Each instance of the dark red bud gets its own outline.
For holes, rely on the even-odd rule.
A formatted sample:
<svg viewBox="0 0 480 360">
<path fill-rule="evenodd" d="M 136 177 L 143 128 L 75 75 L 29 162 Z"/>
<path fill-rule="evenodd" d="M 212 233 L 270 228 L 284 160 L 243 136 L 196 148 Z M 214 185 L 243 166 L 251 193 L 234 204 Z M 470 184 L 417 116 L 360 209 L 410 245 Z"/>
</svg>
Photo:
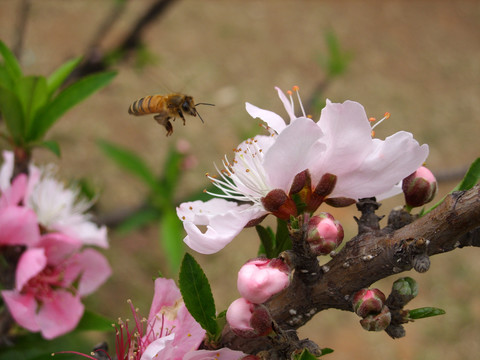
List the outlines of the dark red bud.
<svg viewBox="0 0 480 360">
<path fill-rule="evenodd" d="M 356 200 L 354 199 L 343 197 L 338 197 L 334 198 L 327 198 L 324 202 L 333 207 L 344 207 L 352 205 L 356 203 Z"/>
<path fill-rule="evenodd" d="M 337 179 L 337 176 L 329 173 L 325 173 L 321 178 L 316 187 L 314 191 L 314 194 L 318 196 L 325 197 L 332 193 L 335 187 Z"/>
<path fill-rule="evenodd" d="M 279 189 L 275 189 L 271 191 L 265 196 L 261 200 L 263 205 L 265 209 L 281 219 L 285 220 L 289 220 L 291 216 L 297 216 L 297 210 L 295 202 L 287 196 L 287 195 L 283 190 Z"/>
</svg>

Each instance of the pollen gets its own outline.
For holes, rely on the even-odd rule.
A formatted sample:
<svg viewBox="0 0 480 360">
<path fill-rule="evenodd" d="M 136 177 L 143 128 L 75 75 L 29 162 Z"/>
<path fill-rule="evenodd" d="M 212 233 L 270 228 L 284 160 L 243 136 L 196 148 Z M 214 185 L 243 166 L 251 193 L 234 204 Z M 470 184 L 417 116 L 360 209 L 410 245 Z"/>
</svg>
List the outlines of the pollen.
<svg viewBox="0 0 480 360">
<path fill-rule="evenodd" d="M 296 85 L 292 87 L 293 91 L 297 92 L 298 90 L 299 92 L 299 86 L 296 86 Z"/>
<path fill-rule="evenodd" d="M 385 112 L 384 117 L 385 119 L 389 119 L 391 115 L 389 112 Z"/>
<path fill-rule="evenodd" d="M 185 216 L 182 216 L 182 220 L 186 220 Z"/>
<path fill-rule="evenodd" d="M 376 118 L 374 117 L 370 117 L 368 120 L 371 122 L 375 122 L 376 120 Z"/>
<path fill-rule="evenodd" d="M 250 173 L 250 169 L 249 169 L 244 170 L 248 173 L 249 171 Z"/>
</svg>

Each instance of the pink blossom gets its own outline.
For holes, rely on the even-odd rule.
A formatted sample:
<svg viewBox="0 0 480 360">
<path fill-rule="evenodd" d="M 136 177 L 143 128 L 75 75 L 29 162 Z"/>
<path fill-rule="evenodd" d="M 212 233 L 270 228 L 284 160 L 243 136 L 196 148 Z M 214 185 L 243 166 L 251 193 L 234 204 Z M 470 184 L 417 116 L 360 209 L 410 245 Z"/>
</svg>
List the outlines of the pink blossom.
<svg viewBox="0 0 480 360">
<path fill-rule="evenodd" d="M 83 314 L 84 308 L 80 298 L 92 292 L 110 276 L 111 270 L 105 258 L 96 251 L 89 249 L 79 252 L 82 245 L 80 241 L 59 233 L 44 234 L 36 246 L 27 249 L 21 256 L 17 265 L 15 289 L 1 292 L 7 306 L 12 316 L 19 325 L 33 332 L 40 331 L 44 338 L 51 339 L 67 333 L 75 328 Z"/>
<path fill-rule="evenodd" d="M 328 100 L 319 121 L 315 122 L 305 116 L 300 102 L 302 116 L 296 117 L 292 98 L 288 100 L 281 90 L 276 89 L 290 119 L 288 124 L 277 114 L 247 103 L 246 107 L 251 117 L 258 117 L 267 123 L 271 136 L 257 136 L 241 143 L 235 151 L 234 160 L 230 162 L 226 157 L 223 161 L 224 170 L 219 170 L 219 176 L 208 176 L 220 192 L 210 194 L 221 199 L 202 202 L 183 203 L 177 209 L 177 214 L 183 222 L 187 235 L 184 240 L 189 247 L 200 253 L 209 254 L 222 250 L 245 226 L 257 223 L 269 213 L 286 219 L 293 215 L 289 195 L 296 176 L 307 170 L 311 179 L 312 191 L 325 175 L 332 175 L 335 181 L 330 192 L 324 195 L 330 198 L 347 198 L 355 200 L 398 191 L 395 185 L 421 165 L 428 155 L 428 146 L 418 144 L 410 133 L 401 131 L 383 140 L 372 138 L 372 129 L 362 105 L 352 101 L 333 103 Z M 265 201 L 273 191 L 277 195 L 284 194 L 285 202 L 275 202 L 276 207 L 266 206 Z M 313 212 L 324 199 L 322 198 L 315 207 L 308 209 Z"/>
<path fill-rule="evenodd" d="M 260 259 L 249 260 L 245 265 L 243 265 L 238 274 L 237 283 L 237 287 L 240 295 L 251 303 L 260 304 L 265 302 L 271 297 L 286 288 L 290 283 L 288 266 L 278 259 Z"/>
<path fill-rule="evenodd" d="M 254 304 L 243 298 L 240 298 L 232 302 L 232 303 L 227 310 L 226 317 L 228 323 L 233 332 L 242 337 L 251 338 L 268 335 L 272 330 L 272 320 L 267 308 L 262 305 Z"/>
</svg>

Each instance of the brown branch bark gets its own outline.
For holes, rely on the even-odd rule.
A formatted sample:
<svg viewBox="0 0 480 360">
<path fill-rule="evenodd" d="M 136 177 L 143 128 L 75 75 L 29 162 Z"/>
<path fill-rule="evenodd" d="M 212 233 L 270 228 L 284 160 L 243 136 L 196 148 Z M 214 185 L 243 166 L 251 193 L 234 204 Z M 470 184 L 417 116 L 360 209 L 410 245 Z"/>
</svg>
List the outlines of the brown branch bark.
<svg viewBox="0 0 480 360">
<path fill-rule="evenodd" d="M 346 243 L 345 247 L 324 266 L 321 274 L 302 272 L 302 276 L 297 276 L 298 268 L 295 273 L 292 283 L 285 291 L 269 301 L 267 305 L 275 322 L 284 330 L 295 330 L 310 320 L 316 313 L 331 308 L 349 311 L 353 311 L 351 301 L 353 296 L 358 290 L 368 287 L 376 281 L 413 268 L 421 272 L 428 270 L 429 263 L 428 256 L 444 253 L 459 247 L 480 245 L 480 183 L 468 191 L 456 192 L 448 196 L 442 204 L 426 215 L 400 228 L 393 223 L 383 229 L 375 229 L 376 217 L 373 211 L 363 211 L 359 224 L 360 233 Z M 251 339 L 242 339 L 233 334 L 230 330 L 226 329 L 222 338 L 222 345 L 254 354 L 271 349 L 276 345 L 268 338 Z M 315 282 L 307 282 L 302 280 L 309 275 L 316 278 Z"/>
</svg>

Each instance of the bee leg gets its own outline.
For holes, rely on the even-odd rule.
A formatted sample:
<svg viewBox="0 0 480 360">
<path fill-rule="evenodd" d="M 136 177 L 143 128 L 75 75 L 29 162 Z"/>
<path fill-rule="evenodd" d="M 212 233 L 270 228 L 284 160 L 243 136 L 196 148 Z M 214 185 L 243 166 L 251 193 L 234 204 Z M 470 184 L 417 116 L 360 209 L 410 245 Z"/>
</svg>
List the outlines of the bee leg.
<svg viewBox="0 0 480 360">
<path fill-rule="evenodd" d="M 185 126 L 185 123 L 186 121 L 182 111 L 179 109 L 178 112 L 179 116 L 181 117 L 183 121 L 183 125 Z"/>
<path fill-rule="evenodd" d="M 167 132 L 166 136 L 170 136 L 173 132 L 173 127 L 170 121 L 170 117 L 168 116 L 164 113 L 161 113 L 156 115 L 155 114 L 154 118 L 159 124 L 164 126 L 166 128 Z"/>
</svg>

